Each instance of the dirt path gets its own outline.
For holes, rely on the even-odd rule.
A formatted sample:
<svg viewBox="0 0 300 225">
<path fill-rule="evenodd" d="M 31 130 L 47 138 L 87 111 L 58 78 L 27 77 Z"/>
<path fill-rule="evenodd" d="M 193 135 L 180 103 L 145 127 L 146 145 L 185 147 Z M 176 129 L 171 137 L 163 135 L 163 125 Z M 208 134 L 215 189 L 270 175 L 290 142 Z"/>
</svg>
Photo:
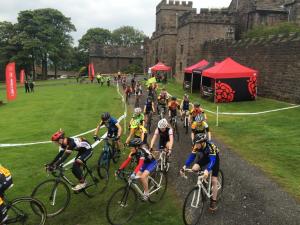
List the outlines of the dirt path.
<svg viewBox="0 0 300 225">
<path fill-rule="evenodd" d="M 213 138 L 214 142 L 218 145 L 221 150 L 220 156 L 221 162 L 220 166 L 224 173 L 225 181 L 223 196 L 218 205 L 218 211 L 214 214 L 205 211 L 201 224 L 210 225 L 300 225 L 300 204 L 296 200 L 286 193 L 273 181 L 266 177 L 263 172 L 242 159 L 226 146 Z M 193 179 L 186 180 L 179 177 L 178 171 L 183 165 L 187 157 L 191 150 L 190 138 L 190 134 L 185 135 L 181 122 L 179 120 L 180 134 L 180 141 L 175 143 L 172 158 L 172 167 L 169 173 L 169 182 L 179 196 L 179 200 L 183 203 L 185 196 L 194 184 Z M 154 121 L 155 126 L 157 122 L 157 115 Z M 144 98 L 141 102 L 145 102 Z"/>
</svg>

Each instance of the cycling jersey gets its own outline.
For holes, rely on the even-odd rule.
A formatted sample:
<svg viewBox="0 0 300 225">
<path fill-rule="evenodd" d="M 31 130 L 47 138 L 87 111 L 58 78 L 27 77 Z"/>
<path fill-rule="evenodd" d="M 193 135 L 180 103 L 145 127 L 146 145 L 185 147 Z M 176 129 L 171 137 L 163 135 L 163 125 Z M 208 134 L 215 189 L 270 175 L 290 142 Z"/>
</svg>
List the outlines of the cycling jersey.
<svg viewBox="0 0 300 225">
<path fill-rule="evenodd" d="M 168 98 L 167 93 L 161 93 L 158 97 L 158 104 L 166 105 L 168 100 Z"/>
<path fill-rule="evenodd" d="M 213 176 L 218 176 L 219 166 L 219 150 L 217 146 L 212 142 L 211 141 L 207 141 L 205 147 L 200 149 L 195 147 L 196 146 L 193 147 L 192 152 L 189 157 L 186 161 L 185 166 L 188 167 L 192 164 L 196 157 L 196 154 L 199 154 L 199 158 L 197 162 L 201 167 L 202 169 L 206 169 L 210 172 L 211 170 Z"/>
<path fill-rule="evenodd" d="M 0 199 L 1 197 L 4 193 L 4 191 L 8 189 L 8 188 L 12 186 L 12 177 L 10 171 L 4 167 L 0 165 Z M 1 202 L 0 204 L 1 206 Z"/>
<path fill-rule="evenodd" d="M 190 106 L 189 101 L 190 100 L 182 100 L 181 105 L 181 109 L 184 111 L 189 111 Z"/>
<path fill-rule="evenodd" d="M 118 127 L 116 125 L 118 124 L 118 120 L 112 117 L 111 116 L 109 120 L 104 122 L 104 121 L 101 122 L 99 126 L 105 125 L 105 126 L 108 130 L 108 136 L 113 137 L 117 136 L 118 132 Z"/>
<path fill-rule="evenodd" d="M 166 128 L 165 132 L 161 131 L 158 127 L 155 131 L 154 135 L 159 135 L 160 139 L 159 140 L 159 149 L 167 147 L 166 146 L 166 145 L 170 140 L 170 136 L 173 135 L 173 131 L 172 128 Z"/>
<path fill-rule="evenodd" d="M 152 112 L 150 111 L 153 111 L 153 109 L 152 105 L 153 107 L 153 102 L 151 101 L 146 101 L 145 105 L 146 107 L 146 111 L 145 109 L 146 113 Z"/>
<path fill-rule="evenodd" d="M 209 128 L 207 123 L 204 121 L 198 122 L 194 121 L 191 126 L 192 131 L 195 133 L 204 133 L 206 132 L 204 131 L 209 132 Z"/>
<path fill-rule="evenodd" d="M 69 150 L 82 151 L 92 149 L 92 147 L 88 141 L 86 139 L 82 138 L 69 138 L 68 136 L 67 140 L 67 144 L 61 144 L 60 146 L 60 150 Z"/>
<path fill-rule="evenodd" d="M 205 112 L 203 110 L 202 108 L 193 108 L 190 112 L 190 115 L 191 113 L 192 117 L 196 117 L 198 115 Z"/>
<path fill-rule="evenodd" d="M 134 129 L 134 136 L 137 138 L 141 138 L 141 137 L 143 133 L 146 134 L 147 134 L 147 129 L 143 126 L 141 125 L 137 128 L 132 128 L 130 129 Z"/>
<path fill-rule="evenodd" d="M 134 114 L 132 117 L 133 119 L 137 121 L 141 124 L 143 123 L 144 119 L 144 115 L 145 114 L 141 113 L 138 115 Z"/>
<path fill-rule="evenodd" d="M 177 109 L 179 109 L 180 106 L 178 102 L 173 100 L 169 102 L 168 106 L 169 110 L 174 111 Z"/>
</svg>

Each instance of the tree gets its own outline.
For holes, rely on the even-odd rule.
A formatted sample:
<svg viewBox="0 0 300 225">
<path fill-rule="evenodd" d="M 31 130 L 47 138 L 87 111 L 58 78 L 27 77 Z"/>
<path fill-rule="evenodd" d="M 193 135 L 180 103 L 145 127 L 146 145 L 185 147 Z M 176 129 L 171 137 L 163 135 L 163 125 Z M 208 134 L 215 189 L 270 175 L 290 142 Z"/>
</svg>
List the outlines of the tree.
<svg viewBox="0 0 300 225">
<path fill-rule="evenodd" d="M 89 46 L 91 43 L 95 43 L 104 45 L 108 45 L 111 44 L 112 39 L 112 35 L 110 31 L 106 29 L 100 28 L 91 28 L 85 33 L 79 41 L 79 47 L 78 45 L 79 50 L 83 51 L 84 52 L 88 52 L 89 48 Z"/>
<path fill-rule="evenodd" d="M 35 62 L 40 60 L 42 64 L 42 68 L 43 78 L 45 79 L 47 75 L 48 60 L 50 55 L 54 63 L 58 63 L 56 62 L 63 57 L 62 52 L 72 44 L 72 38 L 69 33 L 73 31 L 76 31 L 75 27 L 71 22 L 70 18 L 65 17 L 61 12 L 55 9 L 45 8 L 46 9 L 26 10 L 20 12 L 18 18 L 18 27 L 20 39 L 22 43 L 24 51 L 30 54 L 27 56 L 32 59 L 33 71 Z"/>
<path fill-rule="evenodd" d="M 127 47 L 139 44 L 142 44 L 144 39 L 146 36 L 143 32 L 138 30 L 131 26 L 123 26 L 117 29 L 112 32 L 113 42 L 114 45 L 123 46 Z"/>
</svg>

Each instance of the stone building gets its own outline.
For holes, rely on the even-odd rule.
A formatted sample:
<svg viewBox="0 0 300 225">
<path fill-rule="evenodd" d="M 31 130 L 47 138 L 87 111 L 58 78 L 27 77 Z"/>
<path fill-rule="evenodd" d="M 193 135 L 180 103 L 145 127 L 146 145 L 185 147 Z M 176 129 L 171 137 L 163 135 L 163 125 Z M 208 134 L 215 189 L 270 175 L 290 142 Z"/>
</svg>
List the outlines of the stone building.
<svg viewBox="0 0 300 225">
<path fill-rule="evenodd" d="M 142 46 L 121 47 L 113 46 L 104 46 L 96 44 L 91 44 L 89 50 L 89 61 L 94 64 L 95 73 L 116 73 L 126 68 L 132 64 L 138 65 L 142 67 L 143 63 L 143 50 Z"/>
<path fill-rule="evenodd" d="M 177 41 L 176 48 L 176 78 L 182 82 L 184 73 L 183 71 L 185 67 L 192 65 L 196 63 L 201 59 L 204 59 L 200 52 L 201 50 L 201 46 L 205 41 L 214 39 L 219 38 L 232 39 L 234 34 L 234 24 L 232 16 L 230 16 L 227 9 L 212 9 L 210 10 L 206 9 L 202 9 L 198 15 L 196 12 L 196 8 L 194 10 L 186 13 L 181 16 L 178 21 Z"/>
<path fill-rule="evenodd" d="M 288 21 L 292 21 L 295 22 L 300 25 L 300 0 L 285 0 L 285 4 L 284 4 L 286 11 L 287 9 L 288 15 Z"/>
</svg>

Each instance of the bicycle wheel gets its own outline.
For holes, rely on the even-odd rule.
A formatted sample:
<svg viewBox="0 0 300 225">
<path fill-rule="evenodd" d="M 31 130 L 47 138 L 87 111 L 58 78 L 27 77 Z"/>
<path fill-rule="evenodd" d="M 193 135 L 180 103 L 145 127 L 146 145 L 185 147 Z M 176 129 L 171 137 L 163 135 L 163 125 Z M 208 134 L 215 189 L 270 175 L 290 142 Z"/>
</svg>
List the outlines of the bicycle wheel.
<svg viewBox="0 0 300 225">
<path fill-rule="evenodd" d="M 102 179 L 106 179 L 109 173 L 110 160 L 109 151 L 105 150 L 103 150 L 99 158 L 97 168 L 97 172 L 100 178 Z"/>
<path fill-rule="evenodd" d="M 14 200 L 13 201 L 8 207 L 8 209 L 7 214 L 9 219 L 6 222 L 6 224 L 11 224 L 36 225 L 44 225 L 47 217 L 46 209 L 45 208 L 41 202 L 37 200 L 30 197 L 21 197 Z"/>
<path fill-rule="evenodd" d="M 184 224 L 187 225 L 196 225 L 200 220 L 202 216 L 204 207 L 204 201 L 203 194 L 201 190 L 199 190 L 199 187 L 194 187 L 196 188 L 191 189 L 185 199 L 183 209 L 183 216 Z"/>
<path fill-rule="evenodd" d="M 185 128 L 185 133 L 188 134 L 189 127 L 188 126 L 188 119 L 189 118 L 185 117 L 185 122 L 184 120 Z"/>
<path fill-rule="evenodd" d="M 87 196 L 91 198 L 98 194 L 102 193 L 106 189 L 108 182 L 109 178 L 108 173 L 106 174 L 104 178 L 100 180 L 99 178 L 95 176 L 96 167 L 91 168 L 87 168 L 87 166 L 85 166 L 83 170 L 84 177 L 86 182 L 87 182 L 87 186 L 84 190 L 84 192 Z"/>
<path fill-rule="evenodd" d="M 116 192 L 114 192 L 113 194 L 110 198 L 107 205 L 106 210 L 106 217 L 110 224 L 115 225 L 120 225 L 128 223 L 131 220 L 135 213 L 137 208 L 137 195 L 135 191 L 131 188 L 127 186 L 119 188 Z"/>
<path fill-rule="evenodd" d="M 166 174 L 164 172 L 158 171 L 154 171 L 149 177 L 148 185 L 149 189 L 149 193 L 150 195 L 149 200 L 151 203 L 155 203 L 161 200 L 163 197 L 166 191 L 167 187 L 167 183 L 168 183 Z"/>
<path fill-rule="evenodd" d="M 118 163 L 119 160 L 121 156 L 121 154 L 120 150 L 116 148 L 117 144 L 115 142 L 113 147 L 112 145 L 112 159 L 115 164 Z"/>
<path fill-rule="evenodd" d="M 37 199 L 43 203 L 47 211 L 47 216 L 50 217 L 56 216 L 65 210 L 69 204 L 71 196 L 69 187 L 63 181 L 54 179 L 50 179 L 43 182 L 36 186 L 32 193 L 31 197 Z"/>
</svg>

